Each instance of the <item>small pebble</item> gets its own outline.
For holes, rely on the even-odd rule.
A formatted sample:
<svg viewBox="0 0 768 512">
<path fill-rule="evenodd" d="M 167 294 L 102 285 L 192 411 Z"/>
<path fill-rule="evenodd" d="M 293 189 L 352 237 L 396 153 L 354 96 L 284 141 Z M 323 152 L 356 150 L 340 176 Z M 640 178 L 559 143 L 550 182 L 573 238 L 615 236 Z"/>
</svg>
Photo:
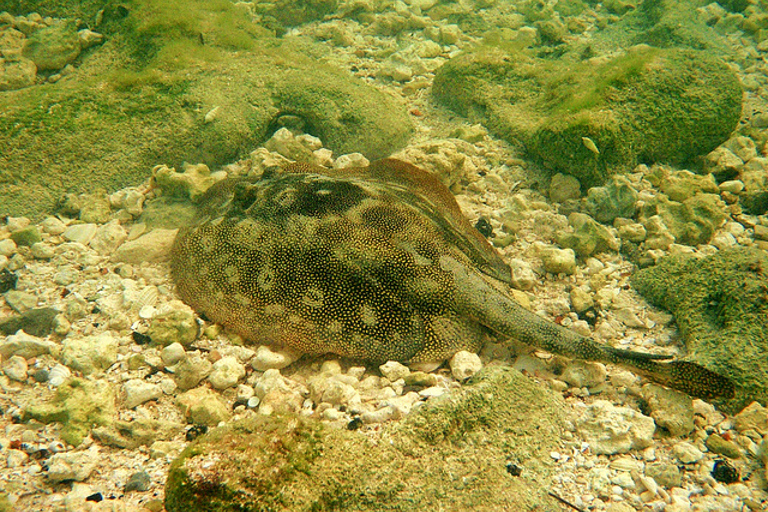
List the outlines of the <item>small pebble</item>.
<svg viewBox="0 0 768 512">
<path fill-rule="evenodd" d="M 474 353 L 466 351 L 459 351 L 450 359 L 449 364 L 453 377 L 460 381 L 463 381 L 471 377 L 481 370 L 483 366 L 479 356 Z"/>
</svg>

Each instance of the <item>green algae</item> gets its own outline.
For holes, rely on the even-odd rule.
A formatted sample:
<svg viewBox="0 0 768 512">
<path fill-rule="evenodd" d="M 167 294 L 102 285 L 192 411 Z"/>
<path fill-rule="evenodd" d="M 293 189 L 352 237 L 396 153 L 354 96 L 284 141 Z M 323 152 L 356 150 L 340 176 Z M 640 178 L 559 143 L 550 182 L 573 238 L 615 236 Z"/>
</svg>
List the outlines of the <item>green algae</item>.
<svg viewBox="0 0 768 512">
<path fill-rule="evenodd" d="M 497 136 L 523 146 L 527 153 L 552 171 L 574 175 L 586 186 L 601 185 L 613 173 L 629 169 L 642 162 L 684 163 L 709 151 L 727 139 L 738 122 L 741 112 L 741 87 L 735 74 L 722 62 L 702 52 L 644 47 L 633 48 L 622 56 L 596 63 L 570 59 L 548 60 L 490 45 L 482 45 L 451 60 L 437 71 L 433 87 L 433 96 L 437 102 L 474 121 L 479 121 Z"/>
<path fill-rule="evenodd" d="M 255 23 L 246 7 L 226 0 L 206 1 L 198 0 L 133 0 L 105 8 L 103 24 L 96 28 L 108 36 L 104 45 L 85 51 L 76 62 L 76 72 L 57 81 L 0 94 L 0 144 L 5 148 L 0 157 L 0 202 L 8 214 L 38 216 L 50 209 L 64 191 L 87 191 L 99 186 L 111 190 L 143 181 L 153 166 L 163 163 L 180 168 L 184 162 L 204 163 L 213 169 L 244 156 L 270 136 L 280 116 L 291 115 L 304 118 L 308 130 L 336 153 L 360 152 L 371 158 L 383 157 L 403 145 L 413 128 L 406 112 L 397 101 L 347 74 L 319 61 L 320 48 L 299 40 L 275 38 L 271 30 Z M 76 2 L 58 2 L 49 8 L 39 4 L 41 15 L 83 13 Z M 207 123 L 204 115 L 219 106 L 219 115 Z M 37 7 L 38 3 L 20 4 L 19 9 Z M 85 19 L 94 19 L 96 10 Z"/>
<path fill-rule="evenodd" d="M 201 508 L 212 511 L 267 511 L 388 510 L 392 511 L 449 510 L 552 510 L 557 506 L 546 494 L 546 482 L 554 470 L 547 454 L 556 446 L 563 425 L 562 400 L 508 367 L 491 367 L 478 374 L 461 394 L 428 401 L 400 423 L 387 425 L 376 437 L 330 427 L 311 418 L 290 415 L 258 416 L 216 429 L 189 446 L 172 465 L 166 486 L 166 509 L 171 512 Z M 508 462 L 521 466 L 523 473 L 515 478 L 507 470 Z"/>
<path fill-rule="evenodd" d="M 77 447 L 90 432 L 92 428 L 111 425 L 116 414 L 115 401 L 115 395 L 111 385 L 107 382 L 102 380 L 94 381 L 77 378 L 72 378 L 60 385 L 50 403 L 37 404 L 28 406 L 24 412 L 24 418 L 36 420 L 45 423 L 57 422 L 61 424 L 61 437 L 67 444 Z"/>
<path fill-rule="evenodd" d="M 736 401 L 745 405 L 751 400 L 768 401 L 768 276 L 768 254 L 758 249 L 750 248 L 737 248 L 722 251 L 702 259 L 691 256 L 677 256 L 664 258 L 658 265 L 641 270 L 632 276 L 632 285 L 650 302 L 673 313 L 690 357 L 708 368 L 731 378 L 738 388 Z"/>
</svg>

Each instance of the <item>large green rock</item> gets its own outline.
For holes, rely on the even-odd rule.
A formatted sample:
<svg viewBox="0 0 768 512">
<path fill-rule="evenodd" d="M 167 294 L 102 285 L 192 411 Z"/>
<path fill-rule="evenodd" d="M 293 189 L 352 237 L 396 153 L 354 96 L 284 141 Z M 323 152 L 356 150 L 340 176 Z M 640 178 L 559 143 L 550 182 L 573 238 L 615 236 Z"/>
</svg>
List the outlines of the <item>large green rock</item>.
<svg viewBox="0 0 768 512">
<path fill-rule="evenodd" d="M 132 0 L 106 8 L 103 23 L 97 28 L 108 36 L 104 45 L 87 51 L 77 59 L 77 71 L 57 82 L 0 93 L 0 203 L 3 214 L 32 215 L 49 211 L 64 191 L 83 192 L 102 187 L 111 190 L 146 180 L 152 167 L 162 163 L 181 169 L 183 162 L 204 163 L 213 169 L 242 157 L 268 138 L 286 116 L 302 121 L 304 131 L 317 136 L 336 153 L 361 152 L 371 159 L 383 157 L 402 146 L 413 129 L 405 109 L 394 99 L 349 74 L 322 63 L 319 47 L 298 39 L 280 39 L 253 21 L 245 6 L 225 0 L 202 2 L 191 0 Z M 82 9 L 73 5 L 72 13 Z"/>
<path fill-rule="evenodd" d="M 673 313 L 685 342 L 690 358 L 715 371 L 731 378 L 738 387 L 737 401 L 744 404 L 753 399 L 768 403 L 768 272 L 768 255 L 765 251 L 749 248 L 736 248 L 722 251 L 702 259 L 691 256 L 666 257 L 658 265 L 641 270 L 632 277 L 632 285 L 650 302 Z"/>
<path fill-rule="evenodd" d="M 260 416 L 218 428 L 189 446 L 172 465 L 166 485 L 166 509 L 170 512 L 194 510 L 223 511 L 261 510 L 284 511 L 348 510 L 353 511 L 514 510 L 518 511 L 555 510 L 558 506 L 547 494 L 547 483 L 554 469 L 548 453 L 557 446 L 563 424 L 563 400 L 510 368 L 496 367 L 483 370 L 463 392 L 423 404 L 400 423 L 386 425 L 377 436 L 333 428 L 310 418 L 286 415 Z M 518 477 L 507 469 L 511 463 L 523 470 Z"/>
<path fill-rule="evenodd" d="M 601 62 L 540 59 L 505 45 L 483 46 L 450 60 L 436 72 L 432 96 L 440 103 L 473 121 L 481 122 L 496 135 L 512 142 L 522 143 L 528 153 L 551 171 L 574 175 L 587 187 L 601 185 L 613 173 L 631 168 L 642 162 L 683 163 L 710 151 L 727 139 L 737 124 L 741 114 L 742 91 L 737 76 L 726 64 L 704 52 L 637 47 L 620 56 Z"/>
</svg>

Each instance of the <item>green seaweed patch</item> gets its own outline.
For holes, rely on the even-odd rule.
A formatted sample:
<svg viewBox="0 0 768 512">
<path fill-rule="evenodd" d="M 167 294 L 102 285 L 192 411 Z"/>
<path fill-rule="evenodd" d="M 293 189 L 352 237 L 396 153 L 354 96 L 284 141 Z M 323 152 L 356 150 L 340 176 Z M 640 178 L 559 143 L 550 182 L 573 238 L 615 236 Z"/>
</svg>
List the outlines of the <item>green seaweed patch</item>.
<svg viewBox="0 0 768 512">
<path fill-rule="evenodd" d="M 61 424 L 61 437 L 64 441 L 73 446 L 77 447 L 90 432 L 92 428 L 110 425 L 114 420 L 116 412 L 115 403 L 115 395 L 111 385 L 105 381 L 93 381 L 77 378 L 71 378 L 59 386 L 50 403 L 32 405 L 25 409 L 23 416 L 25 420 L 33 419 L 46 424 L 56 422 Z"/>
<path fill-rule="evenodd" d="M 732 379 L 738 388 L 735 409 L 755 399 L 768 404 L 768 288 L 768 254 L 758 249 L 750 248 L 735 248 L 721 251 L 705 258 L 689 256 L 675 256 L 664 258 L 658 265 L 641 270 L 632 276 L 632 285 L 650 302 L 673 313 L 689 353 L 689 358 Z"/>
</svg>

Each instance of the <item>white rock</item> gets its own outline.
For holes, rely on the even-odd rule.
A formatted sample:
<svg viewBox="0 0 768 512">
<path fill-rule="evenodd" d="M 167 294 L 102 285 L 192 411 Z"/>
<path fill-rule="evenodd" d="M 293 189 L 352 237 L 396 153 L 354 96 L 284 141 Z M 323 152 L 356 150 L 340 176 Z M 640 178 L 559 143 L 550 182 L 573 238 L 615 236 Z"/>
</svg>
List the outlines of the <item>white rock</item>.
<svg viewBox="0 0 768 512">
<path fill-rule="evenodd" d="M 511 283 L 516 289 L 523 290 L 531 290 L 538 282 L 538 278 L 528 262 L 520 259 L 513 259 L 509 262 L 512 278 Z"/>
<path fill-rule="evenodd" d="M 54 247 L 47 243 L 43 242 L 39 242 L 34 244 L 30 247 L 33 257 L 40 260 L 49 260 L 53 258 L 55 253 Z"/>
<path fill-rule="evenodd" d="M 163 348 L 161 352 L 161 358 L 163 362 L 166 366 L 172 366 L 181 361 L 186 357 L 186 353 L 183 345 L 177 342 L 175 342 Z"/>
<path fill-rule="evenodd" d="M 2 256 L 9 257 L 13 255 L 17 249 L 17 245 L 12 239 L 8 238 L 0 241 L 0 255 Z"/>
<path fill-rule="evenodd" d="M 109 331 L 98 335 L 67 338 L 62 342 L 61 362 L 73 369 L 87 375 L 97 371 L 106 369 L 117 361 L 117 352 L 118 342 Z"/>
<path fill-rule="evenodd" d="M 28 366 L 25 358 L 15 355 L 3 363 L 3 373 L 11 380 L 22 382 L 27 379 L 28 371 Z"/>
<path fill-rule="evenodd" d="M 328 382 L 323 392 L 321 401 L 329 403 L 335 406 L 345 405 L 346 406 L 359 406 L 361 400 L 359 394 L 356 389 L 352 386 L 333 378 L 328 380 Z"/>
<path fill-rule="evenodd" d="M 733 234 L 726 232 L 717 234 L 711 241 L 711 244 L 718 248 L 718 249 L 723 250 L 737 245 L 737 242 Z"/>
<path fill-rule="evenodd" d="M 261 371 L 265 371 L 271 369 L 275 369 L 279 370 L 288 366 L 294 362 L 297 358 L 295 354 L 289 351 L 279 350 L 273 350 L 266 346 L 262 345 L 257 348 L 256 353 L 251 363 L 254 370 Z"/>
<path fill-rule="evenodd" d="M 215 362 L 211 374 L 207 377 L 215 389 L 221 390 L 236 386 L 240 379 L 244 377 L 246 372 L 244 366 L 234 357 L 230 356 L 226 356 Z"/>
<path fill-rule="evenodd" d="M 439 386 L 433 386 L 423 389 L 418 392 L 418 395 L 423 398 L 433 398 L 441 396 L 447 393 L 448 391 L 446 387 L 438 385 Z"/>
<path fill-rule="evenodd" d="M 49 480 L 54 483 L 57 483 L 69 480 L 80 481 L 86 480 L 91 474 L 95 468 L 98 459 L 99 451 L 98 447 L 94 445 L 86 451 L 58 453 L 52 456 L 49 461 L 49 468 L 47 474 Z"/>
<path fill-rule="evenodd" d="M 12 232 L 18 231 L 30 226 L 31 222 L 30 218 L 24 217 L 14 217 L 10 216 L 6 218 L 6 225 L 9 231 Z"/>
<path fill-rule="evenodd" d="M 128 235 L 127 231 L 123 228 L 116 219 L 98 228 L 98 229 L 88 244 L 99 254 L 105 255 L 112 254 L 126 239 Z"/>
<path fill-rule="evenodd" d="M 389 361 L 379 366 L 379 369 L 383 376 L 389 380 L 390 382 L 394 382 L 405 377 L 410 374 L 410 369 L 406 366 L 396 361 Z"/>
<path fill-rule="evenodd" d="M 719 184 L 719 188 L 721 191 L 728 192 L 735 194 L 738 194 L 743 191 L 745 186 L 743 182 L 739 180 L 729 180 Z"/>
<path fill-rule="evenodd" d="M 396 407 L 390 405 L 371 412 L 367 411 L 360 416 L 363 423 L 368 424 L 385 422 L 391 419 L 397 419 L 401 416 Z"/>
<path fill-rule="evenodd" d="M 585 412 L 576 422 L 577 431 L 589 444 L 593 452 L 597 454 L 606 454 L 625 453 L 634 449 L 640 449 L 650 446 L 655 429 L 655 424 L 652 418 L 645 416 L 638 412 L 626 407 L 617 407 L 605 400 L 597 400 L 586 408 Z"/>
<path fill-rule="evenodd" d="M 140 379 L 133 379 L 123 383 L 123 390 L 125 394 L 125 399 L 124 403 L 126 408 L 131 409 L 148 401 L 159 399 L 162 395 L 162 391 L 159 385 L 150 383 Z"/>
<path fill-rule="evenodd" d="M 574 250 L 569 248 L 565 249 L 560 249 L 556 247 L 550 246 L 537 242 L 534 246 L 546 272 L 554 274 L 565 274 L 570 275 L 574 273 L 576 268 L 576 256 Z"/>
<path fill-rule="evenodd" d="M 304 386 L 281 375 L 278 369 L 269 369 L 260 377 L 256 381 L 253 386 L 257 397 L 260 401 L 259 408 L 259 412 L 263 414 L 269 414 L 274 410 L 284 410 L 298 412 L 301 408 L 305 396 L 309 394 L 309 390 Z"/>
<path fill-rule="evenodd" d="M 623 324 L 628 327 L 634 328 L 647 329 L 648 327 L 643 320 L 638 317 L 636 313 L 629 308 L 621 308 L 613 311 L 614 316 L 618 320 Z"/>
<path fill-rule="evenodd" d="M 68 227 L 61 236 L 68 241 L 87 245 L 96 233 L 98 226 L 92 223 L 86 223 L 82 224 L 74 224 Z"/>
<path fill-rule="evenodd" d="M 85 28 L 78 31 L 78 39 L 82 50 L 95 45 L 101 44 L 104 39 L 103 35 L 86 28 Z"/>
<path fill-rule="evenodd" d="M 6 457 L 6 466 L 9 468 L 16 468 L 22 465 L 29 457 L 24 451 L 13 449 L 8 449 Z"/>
<path fill-rule="evenodd" d="M 370 161 L 364 156 L 360 153 L 349 153 L 351 154 L 340 155 L 335 161 L 333 167 L 336 169 L 342 169 L 356 167 L 365 167 L 369 165 Z"/>
<path fill-rule="evenodd" d="M 560 378 L 572 387 L 581 388 L 585 387 L 590 388 L 597 386 L 605 382 L 607 373 L 604 365 L 600 363 L 582 361 L 580 360 L 575 360 L 570 362 L 563 372 Z"/>
<path fill-rule="evenodd" d="M 673 446 L 673 453 L 679 460 L 685 464 L 688 464 L 696 462 L 702 459 L 704 455 L 702 451 L 689 442 L 684 441 L 678 443 Z"/>
<path fill-rule="evenodd" d="M 642 397 L 648 405 L 650 415 L 659 427 L 665 428 L 671 435 L 677 437 L 686 435 L 694 430 L 694 411 L 692 399 L 686 394 L 676 390 L 670 389 L 654 384 L 646 384 L 642 389 Z"/>
<path fill-rule="evenodd" d="M 483 366 L 479 356 L 475 353 L 464 351 L 459 351 L 450 359 L 449 364 L 453 377 L 460 381 L 467 379 L 481 370 Z"/>
<path fill-rule="evenodd" d="M 170 250 L 178 230 L 176 229 L 161 229 L 157 228 L 133 240 L 123 243 L 115 252 L 112 258 L 114 261 L 135 264 L 140 264 L 146 262 L 160 262 L 165 261 L 169 258 Z"/>
<path fill-rule="evenodd" d="M 611 478 L 611 471 L 605 467 L 595 467 L 590 469 L 586 477 L 590 485 L 590 489 L 599 496 L 605 498 L 610 496 L 612 487 Z"/>
<path fill-rule="evenodd" d="M 385 401 L 386 405 L 394 407 L 397 411 L 397 415 L 403 416 L 407 415 L 415 404 L 420 402 L 420 394 L 412 391 L 402 396 L 392 398 Z"/>
<path fill-rule="evenodd" d="M 0 355 L 3 359 L 7 359 L 15 355 L 28 359 L 49 353 L 56 354 L 59 348 L 56 343 L 30 335 L 21 330 L 15 334 L 8 336 L 0 345 Z"/>
</svg>

